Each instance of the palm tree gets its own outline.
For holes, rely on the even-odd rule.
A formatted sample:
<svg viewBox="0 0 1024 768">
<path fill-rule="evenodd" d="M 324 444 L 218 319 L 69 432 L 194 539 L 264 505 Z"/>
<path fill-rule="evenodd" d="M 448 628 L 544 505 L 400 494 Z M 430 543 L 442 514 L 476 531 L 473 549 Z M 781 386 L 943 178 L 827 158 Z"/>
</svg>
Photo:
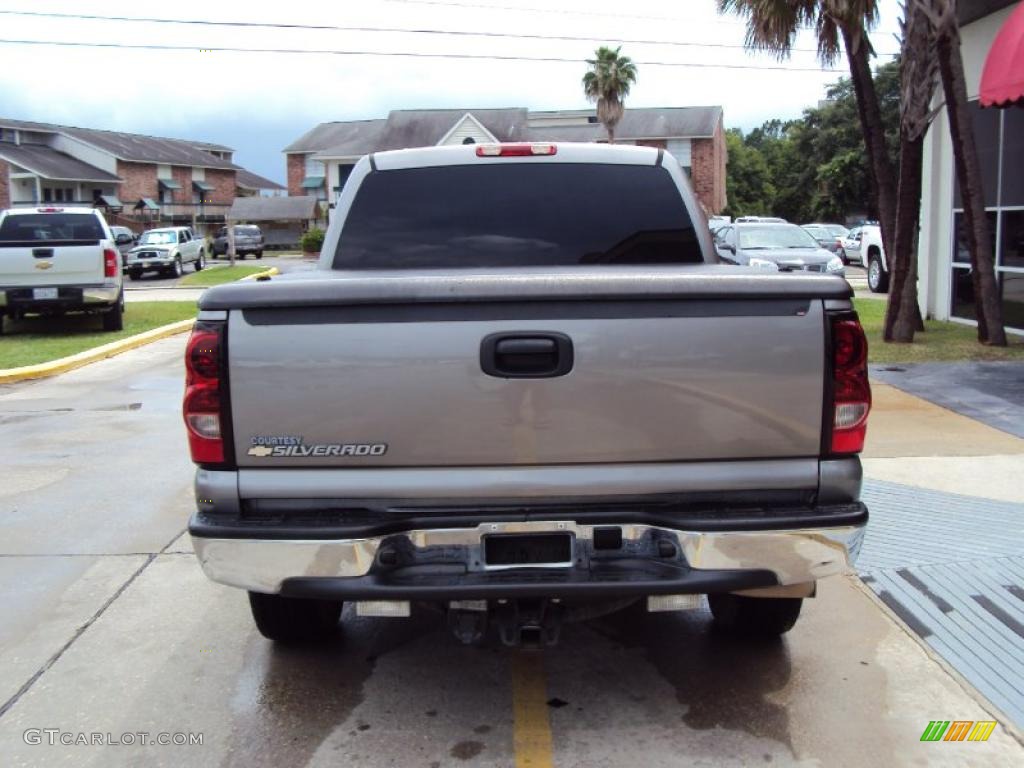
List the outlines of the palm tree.
<svg viewBox="0 0 1024 768">
<path fill-rule="evenodd" d="M 886 145 L 884 125 L 871 71 L 870 58 L 873 53 L 867 31 L 877 20 L 879 3 L 875 0 L 718 0 L 719 11 L 735 13 L 748 19 L 746 42 L 748 47 L 770 51 L 782 59 L 789 55 L 798 32 L 804 27 L 812 27 L 816 30 L 819 59 L 826 65 L 834 63 L 843 48 L 846 53 L 871 172 L 870 179 L 877 204 L 884 248 L 891 254 L 896 222 L 896 191 L 895 170 Z"/>
<path fill-rule="evenodd" d="M 1007 339 L 1003 323 L 1002 308 L 994 267 L 992 237 L 987 221 L 980 167 L 968 103 L 955 0 L 913 0 L 929 18 L 934 28 L 938 66 L 946 102 L 954 156 L 954 163 L 963 199 L 966 240 L 970 254 L 972 282 L 977 306 L 978 338 L 980 342 L 996 346 L 1007 346 Z"/>
<path fill-rule="evenodd" d="M 924 139 L 932 119 L 932 102 L 937 76 L 932 25 L 917 1 L 911 0 L 906 6 L 901 28 L 902 40 L 900 61 L 900 160 L 897 193 L 896 223 L 893 249 L 888 253 L 891 276 L 888 304 L 883 331 L 883 340 L 911 343 L 921 319 L 917 296 L 917 246 L 919 229 Z"/>
<path fill-rule="evenodd" d="M 621 46 L 613 49 L 601 45 L 595 53 L 596 58 L 586 60 L 591 68 L 582 79 L 585 94 L 589 100 L 597 103 L 597 117 L 607 130 L 609 143 L 614 143 L 614 132 L 624 113 L 624 98 L 629 94 L 630 86 L 636 82 L 637 70 L 630 57 L 620 55 Z"/>
</svg>

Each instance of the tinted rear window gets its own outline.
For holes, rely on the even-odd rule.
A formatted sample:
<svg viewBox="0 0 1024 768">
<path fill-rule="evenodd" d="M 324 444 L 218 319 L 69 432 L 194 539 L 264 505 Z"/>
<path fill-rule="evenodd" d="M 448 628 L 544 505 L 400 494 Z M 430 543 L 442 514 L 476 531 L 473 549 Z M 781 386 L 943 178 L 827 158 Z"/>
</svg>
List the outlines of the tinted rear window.
<svg viewBox="0 0 1024 768">
<path fill-rule="evenodd" d="M 693 224 L 673 180 L 663 167 L 623 165 L 512 163 L 505 165 L 491 163 L 479 166 L 449 166 L 376 172 L 363 179 L 343 228 L 333 264 L 336 269 L 387 269 L 573 265 L 580 264 L 642 264 L 701 263 L 703 259 Z"/>
<path fill-rule="evenodd" d="M 87 214 L 68 214 L 53 213 L 49 214 L 31 214 L 7 216 L 0 225 L 0 242 L 56 241 L 67 240 L 82 240 L 97 241 L 104 238 L 103 229 L 95 215 Z"/>
</svg>

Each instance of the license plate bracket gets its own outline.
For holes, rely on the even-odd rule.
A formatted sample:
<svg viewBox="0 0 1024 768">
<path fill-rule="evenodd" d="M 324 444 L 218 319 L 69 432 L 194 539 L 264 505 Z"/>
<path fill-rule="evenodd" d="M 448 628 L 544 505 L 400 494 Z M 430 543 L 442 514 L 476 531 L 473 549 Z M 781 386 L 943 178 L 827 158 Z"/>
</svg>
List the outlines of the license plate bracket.
<svg viewBox="0 0 1024 768">
<path fill-rule="evenodd" d="M 58 288 L 54 287 L 46 287 L 42 288 L 34 288 L 32 294 L 33 300 L 52 300 L 58 298 Z"/>
<path fill-rule="evenodd" d="M 573 563 L 573 535 L 569 533 L 553 532 L 555 533 L 493 534 L 484 536 L 482 544 L 484 563 L 487 568 L 540 567 L 570 567 Z"/>
</svg>

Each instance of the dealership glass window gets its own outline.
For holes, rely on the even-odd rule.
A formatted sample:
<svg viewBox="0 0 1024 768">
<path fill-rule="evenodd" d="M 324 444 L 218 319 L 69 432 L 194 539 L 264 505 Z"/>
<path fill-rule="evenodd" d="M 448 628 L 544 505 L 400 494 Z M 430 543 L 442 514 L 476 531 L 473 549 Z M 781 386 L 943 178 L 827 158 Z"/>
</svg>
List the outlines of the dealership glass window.
<svg viewBox="0 0 1024 768">
<path fill-rule="evenodd" d="M 998 197 L 1000 123 L 1002 110 L 981 108 L 977 101 L 972 101 L 969 106 L 973 131 L 978 154 L 986 207 L 996 205 Z M 959 180 L 954 171 L 954 208 L 962 208 L 962 203 Z"/>
<path fill-rule="evenodd" d="M 1004 271 L 1000 273 L 1002 304 L 1005 325 L 1013 328 L 1024 329 L 1024 272 L 1010 271 Z"/>
<path fill-rule="evenodd" d="M 982 173 L 986 207 L 1000 292 L 1002 298 L 1005 324 L 1009 328 L 1024 329 L 1024 172 L 1024 111 L 1015 109 L 981 109 L 976 101 L 971 103 L 972 120 Z M 951 316 L 975 321 L 976 308 L 959 186 L 954 170 L 953 246 L 951 277 Z"/>
<path fill-rule="evenodd" d="M 976 307 L 972 279 L 972 269 L 963 267 L 954 267 L 952 271 L 951 292 L 951 313 L 953 317 L 970 320 L 977 320 Z"/>
<path fill-rule="evenodd" d="M 1000 206 L 1024 206 L 1024 109 L 1019 108 L 1003 109 L 1003 128 L 1002 165 L 1003 171 Z"/>
<path fill-rule="evenodd" d="M 963 211 L 954 211 L 954 241 L 955 245 L 953 259 L 956 264 L 970 265 L 970 253 L 967 245 L 966 228 L 966 220 Z M 997 214 L 993 211 L 987 211 L 986 215 L 992 239 L 992 247 L 991 258 L 995 258 L 996 249 L 995 240 L 996 236 Z"/>
<path fill-rule="evenodd" d="M 1024 268 L 1024 208 L 1015 210 L 1004 210 L 1001 215 L 1001 240 L 999 254 L 999 267 Z"/>
</svg>

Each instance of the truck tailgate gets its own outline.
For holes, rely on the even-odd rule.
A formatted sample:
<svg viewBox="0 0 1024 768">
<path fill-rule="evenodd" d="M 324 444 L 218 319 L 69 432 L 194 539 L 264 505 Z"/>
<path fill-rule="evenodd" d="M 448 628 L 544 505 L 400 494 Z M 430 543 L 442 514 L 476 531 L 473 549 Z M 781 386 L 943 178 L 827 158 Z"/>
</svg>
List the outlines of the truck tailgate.
<svg viewBox="0 0 1024 768">
<path fill-rule="evenodd" d="M 652 299 L 648 300 L 526 301 L 438 304 L 419 303 L 323 307 L 256 307 L 231 311 L 228 332 L 231 406 L 237 462 L 242 467 L 441 466 L 541 465 L 815 457 L 820 453 L 825 351 L 823 302 L 813 298 Z M 502 378 L 482 370 L 481 345 L 494 333 L 563 334 L 571 340 L 574 364 L 567 374 L 549 378 Z M 268 445 L 296 445 L 275 455 Z"/>
<path fill-rule="evenodd" d="M 102 282 L 104 278 L 104 262 L 103 249 L 98 242 L 71 245 L 51 244 L 41 242 L 30 246 L 16 245 L 0 246 L 0 284 L 9 286 L 89 284 Z"/>
</svg>

